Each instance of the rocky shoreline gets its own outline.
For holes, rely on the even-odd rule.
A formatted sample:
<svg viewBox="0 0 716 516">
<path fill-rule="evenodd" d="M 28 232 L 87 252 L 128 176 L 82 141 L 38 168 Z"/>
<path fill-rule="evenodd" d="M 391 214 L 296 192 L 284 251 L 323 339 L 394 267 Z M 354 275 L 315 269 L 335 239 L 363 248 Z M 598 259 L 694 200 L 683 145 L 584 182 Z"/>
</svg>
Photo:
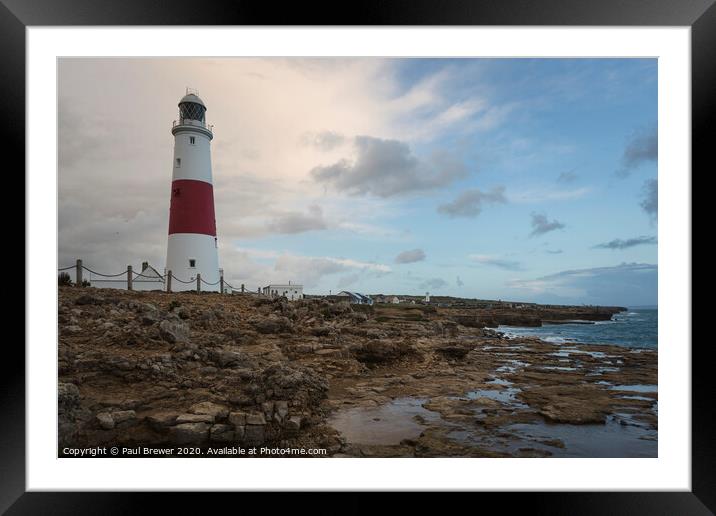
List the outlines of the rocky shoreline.
<svg viewBox="0 0 716 516">
<path fill-rule="evenodd" d="M 478 457 L 583 456 L 655 456 L 657 428 L 657 352 L 604 345 L 557 345 L 534 338 L 506 338 L 492 328 L 500 324 L 531 326 L 551 321 L 607 321 L 621 307 L 440 307 L 422 304 L 359 306 L 314 299 L 292 302 L 239 295 L 145 292 L 59 287 L 59 335 L 59 448 L 102 446 L 277 446 L 283 448 L 322 448 L 332 457 Z M 605 442 L 603 450 L 595 446 L 600 439 Z"/>
</svg>

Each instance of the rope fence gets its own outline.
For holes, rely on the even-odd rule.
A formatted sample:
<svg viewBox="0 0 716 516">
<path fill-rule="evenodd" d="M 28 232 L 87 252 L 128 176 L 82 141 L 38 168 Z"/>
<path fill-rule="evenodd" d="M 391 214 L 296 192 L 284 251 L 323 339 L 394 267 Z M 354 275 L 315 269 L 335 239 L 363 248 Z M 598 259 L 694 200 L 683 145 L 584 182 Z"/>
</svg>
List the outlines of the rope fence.
<svg viewBox="0 0 716 516">
<path fill-rule="evenodd" d="M 113 280 L 119 282 L 126 282 L 126 286 L 127 290 L 134 290 L 133 281 L 138 278 L 142 278 L 162 284 L 161 290 L 172 292 L 171 286 L 172 280 L 185 285 L 194 284 L 197 292 L 201 292 L 201 284 L 208 286 L 213 286 L 220 285 L 220 293 L 227 293 L 226 288 L 236 291 L 237 289 L 223 279 L 223 271 L 218 280 L 212 283 L 205 280 L 199 274 L 194 278 L 187 281 L 179 278 L 169 271 L 162 275 L 155 271 L 156 275 L 148 275 L 141 272 L 134 272 L 131 265 L 127 266 L 127 270 L 114 274 L 107 274 L 101 273 L 84 266 L 81 259 L 78 259 L 76 265 L 59 268 L 56 270 L 61 273 L 75 268 L 75 286 L 83 286 L 87 283 L 83 278 L 83 271 L 86 271 L 93 275 L 103 278 L 118 278 L 125 276 L 127 280 Z M 242 284 L 240 291 L 245 293 L 244 285 Z M 148 283 L 145 281 L 139 281 L 142 283 Z M 94 280 L 97 281 L 108 281 L 106 280 Z M 146 264 L 143 270 L 146 271 Z"/>
</svg>

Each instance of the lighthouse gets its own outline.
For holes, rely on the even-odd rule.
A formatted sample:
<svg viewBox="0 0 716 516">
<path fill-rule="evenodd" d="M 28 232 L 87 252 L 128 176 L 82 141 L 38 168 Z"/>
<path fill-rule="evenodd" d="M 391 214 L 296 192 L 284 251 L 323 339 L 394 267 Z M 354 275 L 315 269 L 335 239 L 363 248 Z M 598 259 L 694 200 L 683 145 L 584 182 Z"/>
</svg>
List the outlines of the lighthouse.
<svg viewBox="0 0 716 516">
<path fill-rule="evenodd" d="M 173 291 L 196 289 L 197 274 L 201 275 L 201 290 L 216 291 L 220 290 L 216 226 L 214 204 L 210 144 L 213 137 L 212 127 L 206 124 L 205 115 L 207 108 L 197 94 L 187 90 L 187 94 L 179 102 L 179 119 L 174 121 L 171 132 L 174 137 L 173 171 L 172 178 L 166 268 L 176 279 L 172 280 L 171 287 Z"/>
</svg>

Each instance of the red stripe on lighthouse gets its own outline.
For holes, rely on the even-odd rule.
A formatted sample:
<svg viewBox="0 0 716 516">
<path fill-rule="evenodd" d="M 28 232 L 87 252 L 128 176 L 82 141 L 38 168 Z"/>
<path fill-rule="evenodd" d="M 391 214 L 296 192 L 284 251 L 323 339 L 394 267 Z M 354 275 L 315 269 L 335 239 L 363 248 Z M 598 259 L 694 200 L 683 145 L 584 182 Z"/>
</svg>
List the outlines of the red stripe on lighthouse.
<svg viewBox="0 0 716 516">
<path fill-rule="evenodd" d="M 173 180 L 170 208 L 169 234 L 184 233 L 204 234 L 216 237 L 216 231 L 213 192 L 213 186 L 207 182 L 195 180 L 183 180 Z"/>
</svg>

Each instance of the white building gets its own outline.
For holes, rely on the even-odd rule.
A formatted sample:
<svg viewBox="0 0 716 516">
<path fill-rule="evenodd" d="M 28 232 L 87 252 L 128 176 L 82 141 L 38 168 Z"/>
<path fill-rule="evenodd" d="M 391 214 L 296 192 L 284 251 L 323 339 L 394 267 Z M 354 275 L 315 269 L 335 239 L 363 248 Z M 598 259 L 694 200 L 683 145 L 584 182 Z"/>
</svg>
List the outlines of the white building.
<svg viewBox="0 0 716 516">
<path fill-rule="evenodd" d="M 285 297 L 290 301 L 303 299 L 303 286 L 301 285 L 291 284 L 289 281 L 289 284 L 273 284 L 263 287 L 262 294 L 269 297 Z"/>
<path fill-rule="evenodd" d="M 396 296 L 394 296 L 391 301 L 394 304 L 398 304 L 400 303 L 400 299 Z"/>
</svg>

